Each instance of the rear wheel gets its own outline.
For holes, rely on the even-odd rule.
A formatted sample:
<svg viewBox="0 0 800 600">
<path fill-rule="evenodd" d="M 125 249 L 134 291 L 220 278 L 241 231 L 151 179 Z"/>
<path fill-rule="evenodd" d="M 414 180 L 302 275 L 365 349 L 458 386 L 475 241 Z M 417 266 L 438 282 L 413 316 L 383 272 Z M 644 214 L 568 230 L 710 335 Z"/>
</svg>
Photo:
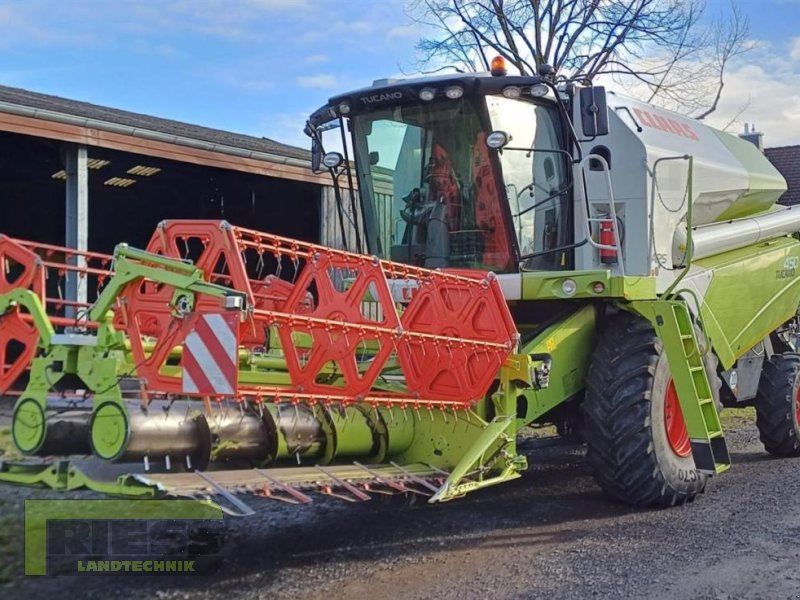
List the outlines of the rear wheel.
<svg viewBox="0 0 800 600">
<path fill-rule="evenodd" d="M 588 375 L 586 399 L 582 407 L 585 422 L 584 435 L 587 442 L 587 460 L 600 486 L 609 494 L 628 503 L 648 506 L 681 504 L 691 500 L 705 488 L 707 476 L 696 471 L 687 431 L 663 347 L 649 322 L 633 315 L 621 314 L 613 318 L 596 348 Z M 710 351 L 704 362 L 714 396 L 718 402 L 720 382 L 716 372 L 716 359 Z"/>
<path fill-rule="evenodd" d="M 800 456 L 800 381 L 800 354 L 788 353 L 773 355 L 764 365 L 760 380 L 755 405 L 757 417 L 757 425 L 762 443 L 767 451 L 775 456 L 790 457 Z"/>
</svg>

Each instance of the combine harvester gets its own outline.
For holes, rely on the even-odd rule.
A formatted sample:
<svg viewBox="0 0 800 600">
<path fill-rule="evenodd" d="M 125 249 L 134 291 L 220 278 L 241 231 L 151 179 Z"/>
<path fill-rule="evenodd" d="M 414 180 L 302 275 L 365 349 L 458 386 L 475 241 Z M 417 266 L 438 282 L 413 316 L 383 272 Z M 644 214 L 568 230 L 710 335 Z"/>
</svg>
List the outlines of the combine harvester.
<svg viewBox="0 0 800 600">
<path fill-rule="evenodd" d="M 770 454 L 800 457 L 800 356 L 796 352 L 800 294 L 800 209 L 776 207 L 786 183 L 753 144 L 649 105 L 552 76 L 546 67 L 535 77 L 508 76 L 497 60 L 491 72 L 388 81 L 335 98 L 308 119 L 314 169 L 331 172 L 342 240 L 354 238 L 352 251 L 337 250 L 213 221 L 163 221 L 144 250 L 119 245 L 111 257 L 7 238 L 0 240 L 0 393 L 18 392 L 11 433 L 26 460 L 1 464 L 0 481 L 68 490 L 84 488 L 127 497 L 208 497 L 238 514 L 251 513 L 243 493 L 303 504 L 319 493 L 359 502 L 375 494 L 418 494 L 441 502 L 521 476 L 527 461 L 517 450 L 517 435 L 525 426 L 553 423 L 566 435 L 577 431 L 588 444 L 587 459 L 604 491 L 637 505 L 680 505 L 702 492 L 709 477 L 729 469 L 730 459 L 718 413 L 719 406 L 755 406 L 761 439 Z M 65 301 L 64 288 L 90 287 L 92 303 Z M 323 151 L 331 136 L 343 152 Z"/>
</svg>

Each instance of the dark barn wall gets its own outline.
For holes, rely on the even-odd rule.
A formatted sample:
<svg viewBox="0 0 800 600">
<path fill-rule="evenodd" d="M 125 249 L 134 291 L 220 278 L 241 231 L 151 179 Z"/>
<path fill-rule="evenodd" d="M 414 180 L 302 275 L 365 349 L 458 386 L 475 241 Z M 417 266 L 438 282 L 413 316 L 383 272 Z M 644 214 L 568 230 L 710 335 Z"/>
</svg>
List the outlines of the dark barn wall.
<svg viewBox="0 0 800 600">
<path fill-rule="evenodd" d="M 119 241 L 143 248 L 159 221 L 170 218 L 225 219 L 233 224 L 314 242 L 319 240 L 319 186 L 291 181 L 90 147 L 88 151 L 89 159 L 101 159 L 111 161 L 101 169 L 89 169 L 89 249 L 109 253 Z M 0 132 L 0 232 L 14 236 L 60 244 L 64 244 L 64 181 L 52 178 L 53 174 L 64 168 L 60 144 L 27 136 Z M 150 177 L 131 175 L 126 172 L 136 166 L 154 167 L 162 170 Z M 124 188 L 113 187 L 103 183 L 113 177 L 134 179 L 136 183 Z"/>
<path fill-rule="evenodd" d="M 13 236 L 62 244 L 64 240 L 65 216 L 64 182 L 52 179 L 51 175 L 64 168 L 59 150 L 60 144 L 47 140 L 14 134 L 0 132 L 0 232 Z"/>
<path fill-rule="evenodd" d="M 109 251 L 116 242 L 123 241 L 136 246 L 144 246 L 159 221 L 172 218 L 225 219 L 233 224 L 315 242 L 319 235 L 319 192 L 317 186 L 297 182 L 110 151 L 97 155 L 112 162 L 102 169 L 102 177 L 92 174 L 90 178 L 90 243 L 100 251 Z M 160 168 L 160 172 L 147 178 L 128 175 L 127 170 L 138 165 Z M 136 178 L 136 183 L 126 188 L 112 188 L 102 183 L 112 177 Z"/>
</svg>

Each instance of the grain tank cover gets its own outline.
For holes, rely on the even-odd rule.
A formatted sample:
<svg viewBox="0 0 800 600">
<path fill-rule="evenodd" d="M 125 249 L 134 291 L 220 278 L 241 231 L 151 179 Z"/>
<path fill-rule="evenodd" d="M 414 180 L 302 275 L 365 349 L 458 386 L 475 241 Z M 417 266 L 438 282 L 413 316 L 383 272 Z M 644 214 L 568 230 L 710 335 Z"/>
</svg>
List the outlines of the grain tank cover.
<svg viewBox="0 0 800 600">
<path fill-rule="evenodd" d="M 687 154 L 694 156 L 694 224 L 699 225 L 749 216 L 766 210 L 774 204 L 786 190 L 786 181 L 756 146 L 735 136 L 705 125 L 700 122 L 642 102 L 610 93 L 609 105 L 626 125 L 634 131 L 645 148 L 648 165 L 652 166 L 658 158 Z M 677 164 L 660 170 L 655 178 L 657 190 L 672 196 L 685 192 L 685 178 L 675 177 Z M 636 123 L 641 128 L 641 132 L 636 131 Z"/>
</svg>

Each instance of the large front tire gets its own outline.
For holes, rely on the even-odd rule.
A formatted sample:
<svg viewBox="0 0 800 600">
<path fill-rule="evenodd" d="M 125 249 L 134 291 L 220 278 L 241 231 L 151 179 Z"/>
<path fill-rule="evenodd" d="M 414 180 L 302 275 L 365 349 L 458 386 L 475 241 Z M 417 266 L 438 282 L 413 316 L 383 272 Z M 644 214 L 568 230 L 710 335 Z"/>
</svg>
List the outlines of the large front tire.
<svg viewBox="0 0 800 600">
<path fill-rule="evenodd" d="M 707 477 L 696 469 L 663 346 L 649 322 L 639 317 L 624 313 L 613 317 L 603 332 L 594 354 L 587 379 L 586 399 L 582 406 L 588 462 L 599 485 L 609 494 L 627 503 L 645 506 L 670 506 L 690 501 L 705 488 Z M 705 358 L 706 371 L 717 403 L 720 384 L 716 371 L 716 359 L 710 351 Z"/>
</svg>

